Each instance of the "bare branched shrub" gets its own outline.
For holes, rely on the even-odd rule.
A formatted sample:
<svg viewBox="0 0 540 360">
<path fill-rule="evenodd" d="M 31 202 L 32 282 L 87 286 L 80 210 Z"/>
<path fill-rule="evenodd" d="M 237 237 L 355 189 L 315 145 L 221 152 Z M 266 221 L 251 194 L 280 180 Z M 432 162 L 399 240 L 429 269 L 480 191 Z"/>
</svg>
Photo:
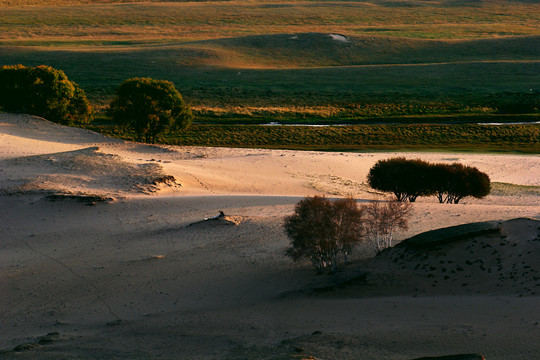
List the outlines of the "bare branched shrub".
<svg viewBox="0 0 540 360">
<path fill-rule="evenodd" d="M 412 204 L 405 202 L 388 200 L 390 201 L 372 201 L 364 207 L 366 235 L 368 240 L 373 246 L 377 253 L 387 248 L 392 246 L 392 241 L 396 230 L 407 230 L 409 217 L 412 213 Z"/>
</svg>

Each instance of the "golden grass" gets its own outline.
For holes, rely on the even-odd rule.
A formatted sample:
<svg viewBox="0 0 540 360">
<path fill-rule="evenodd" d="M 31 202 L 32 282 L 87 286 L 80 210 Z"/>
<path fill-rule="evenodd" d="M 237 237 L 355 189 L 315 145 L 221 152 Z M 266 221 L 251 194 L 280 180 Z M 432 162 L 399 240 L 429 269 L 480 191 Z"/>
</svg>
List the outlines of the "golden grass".
<svg viewBox="0 0 540 360">
<path fill-rule="evenodd" d="M 540 197 L 540 186 L 534 186 L 520 185 L 507 183 L 497 182 L 493 182 L 491 185 L 491 194 L 498 196 L 515 196 L 519 195 L 524 196 L 531 195 Z"/>
<path fill-rule="evenodd" d="M 0 41 L 70 41 L 74 42 L 94 40 L 135 41 L 152 41 L 175 40 L 184 42 L 264 34 L 291 34 L 309 32 L 332 33 L 337 32 L 349 35 L 387 35 L 405 38 L 439 38 L 444 39 L 479 38 L 538 34 L 540 22 L 540 5 L 536 3 L 497 1 L 484 2 L 479 5 L 448 6 L 446 2 L 428 3 L 416 3 L 412 6 L 396 6 L 396 2 L 329 2 L 325 3 L 293 1 L 271 2 L 235 1 L 225 2 L 173 2 L 169 3 L 147 2 L 119 4 L 88 4 L 60 6 L 64 4 L 79 4 L 77 1 L 53 1 L 59 6 L 47 6 L 51 2 L 26 0 L 37 6 L 13 6 L 2 8 L 2 22 L 0 26 Z M 0 0 L 0 5 L 13 4 L 15 0 Z"/>
</svg>

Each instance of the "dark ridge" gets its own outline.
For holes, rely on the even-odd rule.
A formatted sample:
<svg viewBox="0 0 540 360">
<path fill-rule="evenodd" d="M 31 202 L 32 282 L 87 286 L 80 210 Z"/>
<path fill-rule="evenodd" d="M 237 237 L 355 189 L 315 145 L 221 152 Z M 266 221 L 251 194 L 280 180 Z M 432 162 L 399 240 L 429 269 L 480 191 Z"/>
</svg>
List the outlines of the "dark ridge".
<svg viewBox="0 0 540 360">
<path fill-rule="evenodd" d="M 439 245 L 446 244 L 459 240 L 476 236 L 494 233 L 499 233 L 501 230 L 501 222 L 497 221 L 486 221 L 455 226 L 438 229 L 419 234 L 403 241 L 395 247 L 410 247 L 416 249 L 428 248 Z"/>
</svg>

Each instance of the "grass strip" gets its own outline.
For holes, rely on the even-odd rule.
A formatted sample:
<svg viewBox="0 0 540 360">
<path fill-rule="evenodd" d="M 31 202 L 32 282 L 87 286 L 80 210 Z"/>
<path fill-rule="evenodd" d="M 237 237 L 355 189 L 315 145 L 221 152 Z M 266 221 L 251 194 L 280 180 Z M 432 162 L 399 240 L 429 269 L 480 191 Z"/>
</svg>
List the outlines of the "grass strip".
<svg viewBox="0 0 540 360">
<path fill-rule="evenodd" d="M 414 150 L 427 151 L 431 150 L 442 151 L 492 152 L 535 154 L 540 153 L 540 125 L 479 125 L 475 124 L 443 125 L 410 124 L 406 125 L 380 125 L 326 126 L 271 126 L 249 125 L 205 125 L 192 125 L 187 131 L 170 133 L 161 136 L 158 140 L 162 144 L 196 146 L 261 148 L 338 151 Z M 135 140 L 135 134 L 112 125 L 90 125 L 85 128 L 111 136 L 129 140 Z"/>
</svg>

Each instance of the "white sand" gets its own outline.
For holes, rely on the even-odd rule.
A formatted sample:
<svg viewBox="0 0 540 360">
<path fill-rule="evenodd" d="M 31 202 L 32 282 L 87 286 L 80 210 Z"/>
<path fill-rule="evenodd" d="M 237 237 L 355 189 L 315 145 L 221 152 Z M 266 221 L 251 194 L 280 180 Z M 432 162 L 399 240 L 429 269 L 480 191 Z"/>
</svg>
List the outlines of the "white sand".
<svg viewBox="0 0 540 360">
<path fill-rule="evenodd" d="M 327 359 L 407 359 L 423 356 L 481 352 L 488 359 L 534 359 L 540 352 L 540 298 L 536 295 L 519 296 L 507 278 L 500 288 L 475 288 L 454 293 L 439 288 L 423 293 L 415 290 L 372 296 L 357 289 L 308 296 L 309 289 L 326 286 L 356 276 L 362 269 L 361 262 L 334 276 L 315 276 L 308 264 L 294 264 L 282 254 L 288 243 L 281 225 L 283 217 L 291 212 L 295 203 L 305 195 L 324 194 L 331 197 L 352 194 L 363 202 L 380 196 L 364 185 L 367 172 L 377 160 L 398 155 L 430 161 L 458 161 L 486 172 L 493 182 L 540 187 L 540 160 L 538 156 L 422 153 L 336 153 L 180 147 L 143 145 L 114 140 L 80 129 L 59 126 L 35 117 L 0 114 L 0 322 L 0 358 L 135 359 L 290 359 L 294 354 Z M 540 197 L 534 189 L 510 186 L 482 200 L 466 199 L 459 205 L 438 204 L 434 197 L 418 199 L 408 232 L 397 235 L 400 239 L 432 229 L 484 220 L 506 220 L 521 217 L 540 219 Z M 72 200 L 49 202 L 44 197 L 51 194 L 99 195 L 117 200 L 92 206 Z M 218 214 L 219 209 L 234 217 L 239 226 L 204 223 L 187 225 Z M 9 351 L 19 344 L 39 342 L 40 337 L 57 331 L 33 350 L 18 353 Z M 173 174 L 178 184 L 151 185 L 152 179 Z M 426 284 L 415 278 L 421 288 Z"/>
</svg>

